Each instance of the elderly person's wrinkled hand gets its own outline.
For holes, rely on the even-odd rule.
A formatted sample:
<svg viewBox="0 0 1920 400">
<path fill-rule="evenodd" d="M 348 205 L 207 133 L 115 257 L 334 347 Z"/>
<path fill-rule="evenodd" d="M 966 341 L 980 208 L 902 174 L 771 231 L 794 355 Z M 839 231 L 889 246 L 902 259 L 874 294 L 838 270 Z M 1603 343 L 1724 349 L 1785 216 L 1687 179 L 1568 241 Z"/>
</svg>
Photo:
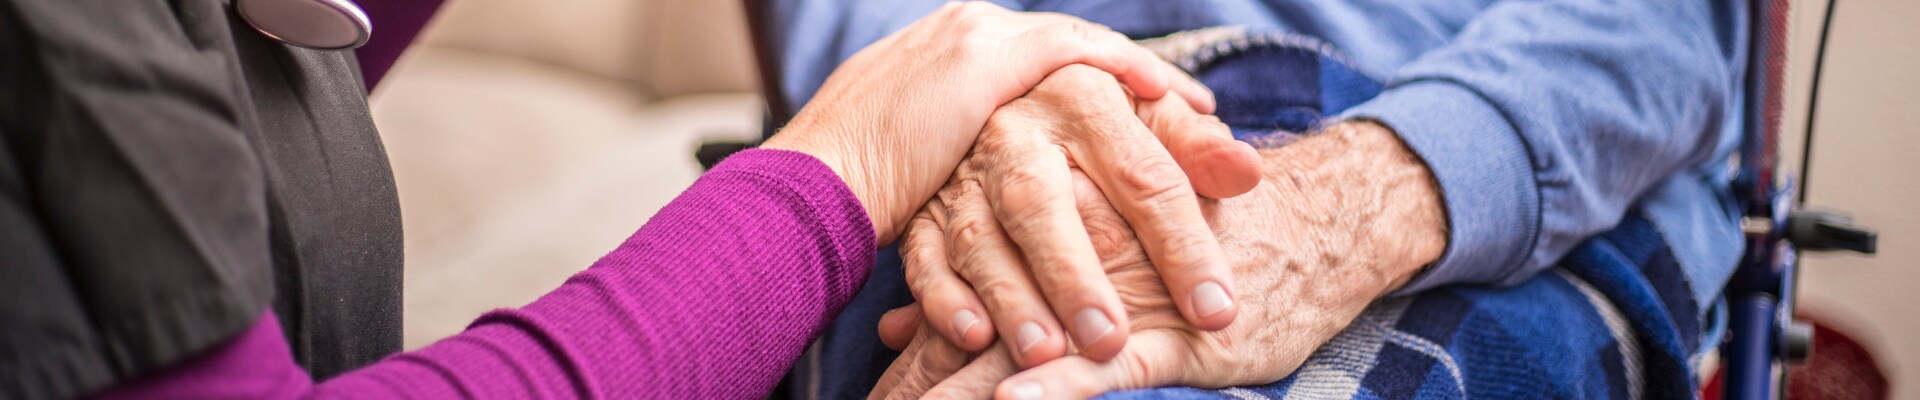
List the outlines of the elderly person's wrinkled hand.
<svg viewBox="0 0 1920 400">
<path fill-rule="evenodd" d="M 797 151 L 816 157 L 833 169 L 866 208 L 880 244 L 891 243 L 907 219 L 939 188 L 971 146 L 988 116 L 999 106 L 1023 94 L 1055 70 L 1070 64 L 1090 65 L 1117 77 L 1141 98 L 1159 98 L 1169 91 L 1202 95 L 1206 90 L 1122 35 L 1107 28 L 1062 14 L 1013 12 L 985 2 L 955 2 L 865 48 L 840 65 L 805 108 L 761 147 Z"/>
<path fill-rule="evenodd" d="M 1261 150 L 1264 179 L 1247 195 L 1205 204 L 1205 213 L 1232 266 L 1241 306 L 1239 322 L 1221 331 L 1198 330 L 1178 315 L 1174 302 L 1131 227 L 1090 180 L 1077 173 L 1072 185 L 1075 203 L 1110 280 L 1126 307 L 1134 330 L 1125 349 L 1108 362 L 1070 355 L 1020 372 L 1004 340 L 976 356 L 942 340 L 925 324 L 916 323 L 922 311 L 915 306 L 882 318 L 882 336 L 893 346 L 906 346 L 873 393 L 873 397 L 912 397 L 1085 398 L 1116 389 L 1182 385 L 1211 388 L 1273 382 L 1292 372 L 1319 346 L 1352 322 L 1371 301 L 1406 283 L 1422 266 L 1437 258 L 1445 246 L 1445 223 L 1438 192 L 1426 167 L 1385 127 L 1370 122 L 1346 122 L 1284 148 Z M 983 240 L 976 237 L 994 232 L 961 229 L 985 200 L 967 182 L 980 179 L 979 168 L 963 166 L 954 180 L 929 207 L 929 217 L 914 220 L 902 252 L 948 253 L 950 243 Z M 921 238 L 959 236 L 952 240 L 925 240 Z M 1016 245 L 1003 241 L 988 241 L 1004 248 Z M 984 156 L 985 145 L 967 163 Z"/>
<path fill-rule="evenodd" d="M 1201 213 L 1198 194 L 1220 199 L 1247 192 L 1259 181 L 1258 156 L 1249 145 L 1233 140 L 1226 126 L 1186 101 L 1186 95 L 1174 94 L 1137 111 L 1133 99 L 1108 73 L 1076 64 L 1055 72 L 1024 96 L 994 112 L 969 160 L 935 202 L 950 205 L 949 213 L 922 213 L 915 223 L 933 223 L 927 218 L 939 218 L 956 235 L 916 235 L 914 241 L 945 241 L 936 246 L 910 244 L 902 248 L 908 282 L 936 331 L 966 350 L 983 350 L 996 336 L 1012 344 L 1018 364 L 1029 366 L 1067 355 L 1071 343 L 1081 356 L 1104 361 L 1121 351 L 1131 329 L 1121 301 L 1108 281 L 1073 200 L 1071 170 L 1079 167 L 1142 239 L 1144 252 L 1172 292 L 1174 303 L 1191 325 L 1206 330 L 1224 329 L 1234 318 L 1233 283 L 1228 263 Z"/>
</svg>

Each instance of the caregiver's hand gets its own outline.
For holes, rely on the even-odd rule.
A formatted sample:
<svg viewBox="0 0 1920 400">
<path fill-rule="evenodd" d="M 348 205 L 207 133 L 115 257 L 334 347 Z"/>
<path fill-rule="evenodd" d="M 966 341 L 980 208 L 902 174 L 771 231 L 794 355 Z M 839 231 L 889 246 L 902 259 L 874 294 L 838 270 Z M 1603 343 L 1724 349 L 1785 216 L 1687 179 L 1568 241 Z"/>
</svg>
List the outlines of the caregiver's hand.
<svg viewBox="0 0 1920 400">
<path fill-rule="evenodd" d="M 1088 64 L 1116 76 L 1142 98 L 1159 98 L 1170 90 L 1204 94 L 1204 89 L 1125 37 L 1106 28 L 1061 14 L 1012 12 L 984 2 L 952 3 L 853 55 L 832 74 L 806 108 L 762 147 L 798 151 L 819 158 L 844 180 L 872 218 L 878 244 L 892 243 L 903 223 L 927 200 L 952 172 L 993 110 L 1027 91 L 1054 70 L 1069 64 Z"/>
<path fill-rule="evenodd" d="M 1070 339 L 1082 356 L 1104 361 L 1122 350 L 1129 334 L 1128 319 L 1075 207 L 1070 171 L 1080 167 L 1133 228 L 1189 323 L 1206 330 L 1222 329 L 1235 319 L 1231 271 L 1201 211 L 1196 192 L 1219 199 L 1250 191 L 1260 178 L 1258 156 L 1249 145 L 1233 140 L 1225 124 L 1193 109 L 1179 93 L 1136 105 L 1113 77 L 1089 66 L 1071 65 L 1056 71 L 1025 95 L 994 111 L 969 157 L 930 208 L 944 201 L 950 212 L 922 213 L 911 226 L 938 225 L 946 230 L 909 234 L 902 249 L 908 283 L 936 331 L 966 350 L 984 349 L 996 335 L 1014 346 L 1016 361 L 1029 366 L 1067 355 Z M 919 245 L 915 242 L 940 241 L 940 245 Z"/>
<path fill-rule="evenodd" d="M 1241 321 L 1221 331 L 1199 331 L 1180 318 L 1129 226 L 1084 178 L 1074 181 L 1076 205 L 1136 328 L 1126 348 L 1108 363 L 1071 355 L 1018 373 L 1002 342 L 970 362 L 959 349 L 932 339 L 928 329 L 910 330 L 919 311 L 891 313 L 881 321 L 882 338 L 895 347 L 913 338 L 877 386 L 873 397 L 985 397 L 990 393 L 1004 399 L 1091 397 L 1110 390 L 1175 385 L 1218 387 L 1273 382 L 1297 368 L 1315 349 L 1353 321 L 1370 301 L 1404 284 L 1423 265 L 1437 258 L 1445 245 L 1445 223 L 1438 192 L 1426 167 L 1385 127 L 1368 122 L 1346 122 L 1284 148 L 1262 151 L 1265 179 L 1250 194 L 1206 205 L 1206 213 L 1234 268 L 1241 305 Z M 908 234 L 913 238 L 939 226 L 916 223 Z M 940 246 L 943 242 L 910 240 L 903 246 Z M 950 213 L 952 208 L 975 207 L 950 202 L 933 214 Z M 952 197 L 959 201 L 976 203 L 982 200 Z"/>
</svg>

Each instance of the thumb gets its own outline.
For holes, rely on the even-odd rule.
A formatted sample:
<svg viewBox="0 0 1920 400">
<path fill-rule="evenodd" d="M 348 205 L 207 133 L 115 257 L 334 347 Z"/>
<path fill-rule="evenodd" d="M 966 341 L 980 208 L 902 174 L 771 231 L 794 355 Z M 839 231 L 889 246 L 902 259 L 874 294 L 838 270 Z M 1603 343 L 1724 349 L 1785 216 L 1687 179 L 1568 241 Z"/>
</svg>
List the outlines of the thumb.
<svg viewBox="0 0 1920 400">
<path fill-rule="evenodd" d="M 1252 190 L 1261 180 L 1261 163 L 1259 154 L 1250 145 L 1233 139 L 1229 127 L 1213 116 L 1196 112 L 1175 94 L 1170 94 L 1166 98 L 1138 103 L 1137 111 L 1141 119 L 1152 131 L 1187 175 L 1196 193 L 1209 198 L 1220 199 L 1234 197 Z"/>
<path fill-rule="evenodd" d="M 1087 399 L 1113 390 L 1167 386 L 1183 383 L 1188 367 L 1182 360 L 1190 359 L 1191 344 L 1181 339 L 1179 335 L 1169 330 L 1155 329 L 1135 333 L 1121 353 L 1112 360 L 1104 363 L 1077 356 L 1072 356 L 1054 360 L 1019 373 L 1003 381 L 995 391 L 995 398 L 1002 400 L 1074 399 Z"/>
<path fill-rule="evenodd" d="M 922 323 L 924 319 L 918 302 L 906 306 L 888 311 L 882 315 L 878 323 L 878 334 L 883 344 L 889 348 L 897 351 L 905 349 L 913 340 L 917 329 Z"/>
</svg>

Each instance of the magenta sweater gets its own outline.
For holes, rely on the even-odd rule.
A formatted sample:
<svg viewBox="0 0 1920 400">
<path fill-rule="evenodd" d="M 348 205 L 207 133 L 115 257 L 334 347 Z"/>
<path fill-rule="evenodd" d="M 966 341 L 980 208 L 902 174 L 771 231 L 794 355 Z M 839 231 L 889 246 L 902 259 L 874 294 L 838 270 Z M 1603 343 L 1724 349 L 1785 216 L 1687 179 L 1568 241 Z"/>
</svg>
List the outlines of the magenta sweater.
<svg viewBox="0 0 1920 400">
<path fill-rule="evenodd" d="M 826 326 L 862 284 L 872 264 L 876 242 L 870 220 L 856 198 L 828 167 L 804 153 L 751 149 L 733 156 L 706 174 L 611 253 L 552 292 L 519 309 L 496 310 L 477 318 L 465 332 L 412 352 L 392 356 L 369 366 L 316 385 L 294 362 L 279 326 L 270 313 L 232 340 L 162 372 L 112 388 L 100 398 L 251 398 L 334 397 L 375 398 L 566 398 L 615 397 L 678 398 L 764 398 L 806 346 Z"/>
</svg>

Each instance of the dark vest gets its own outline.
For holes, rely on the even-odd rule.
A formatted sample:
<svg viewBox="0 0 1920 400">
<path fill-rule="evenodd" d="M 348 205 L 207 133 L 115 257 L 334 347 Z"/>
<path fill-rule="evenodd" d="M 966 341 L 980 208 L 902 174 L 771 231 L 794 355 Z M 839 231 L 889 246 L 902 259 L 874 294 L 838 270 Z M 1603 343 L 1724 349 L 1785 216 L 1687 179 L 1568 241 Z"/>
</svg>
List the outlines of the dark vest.
<svg viewBox="0 0 1920 400">
<path fill-rule="evenodd" d="M 0 398 L 63 398 L 83 395 L 185 360 L 253 324 L 270 309 L 278 316 L 298 361 L 319 380 L 364 365 L 400 349 L 402 253 L 398 202 L 385 152 L 370 119 L 364 91 L 352 52 L 310 50 L 284 45 L 255 33 L 223 0 L 0 0 Z"/>
</svg>

